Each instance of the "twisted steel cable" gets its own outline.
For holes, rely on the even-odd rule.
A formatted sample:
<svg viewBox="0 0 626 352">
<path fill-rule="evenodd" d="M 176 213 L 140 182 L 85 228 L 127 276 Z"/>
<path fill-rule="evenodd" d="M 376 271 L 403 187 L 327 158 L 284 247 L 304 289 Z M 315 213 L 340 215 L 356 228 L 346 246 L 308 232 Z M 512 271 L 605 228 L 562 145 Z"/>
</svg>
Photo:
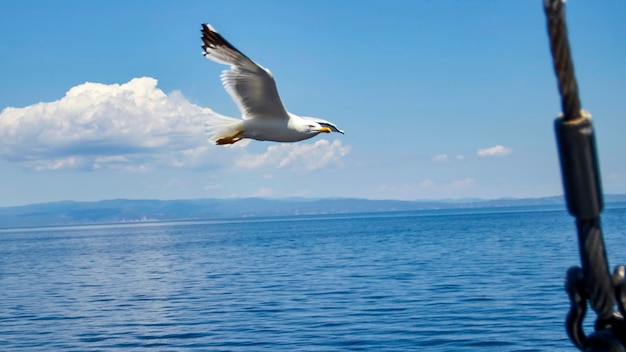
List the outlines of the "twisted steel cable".
<svg viewBox="0 0 626 352">
<path fill-rule="evenodd" d="M 600 218 L 590 220 L 578 220 L 577 225 L 582 266 L 591 305 L 593 309 L 601 320 L 609 320 L 613 315 L 613 309 L 615 302 L 614 288 L 612 284 L 612 279 L 609 273 L 607 258 L 600 225 Z"/>
<path fill-rule="evenodd" d="M 557 78 L 563 113 L 562 119 L 557 119 L 557 135 L 562 163 L 562 171 L 569 211 L 576 219 L 580 253 L 584 278 L 591 306 L 601 320 L 607 320 L 612 317 L 615 300 L 600 223 L 599 213 L 602 208 L 602 198 L 599 172 L 590 115 L 582 111 L 567 32 L 564 0 L 544 0 L 544 8 L 547 19 L 547 25 L 555 73 Z"/>
<path fill-rule="evenodd" d="M 555 72 L 558 80 L 558 86 L 562 102 L 562 110 L 566 121 L 573 120 L 579 117 L 581 109 L 581 104 L 578 92 L 578 88 L 573 65 L 567 31 L 565 16 L 565 5 L 563 0 L 544 0 L 544 8 L 548 21 L 548 30 L 552 55 Z"/>
</svg>

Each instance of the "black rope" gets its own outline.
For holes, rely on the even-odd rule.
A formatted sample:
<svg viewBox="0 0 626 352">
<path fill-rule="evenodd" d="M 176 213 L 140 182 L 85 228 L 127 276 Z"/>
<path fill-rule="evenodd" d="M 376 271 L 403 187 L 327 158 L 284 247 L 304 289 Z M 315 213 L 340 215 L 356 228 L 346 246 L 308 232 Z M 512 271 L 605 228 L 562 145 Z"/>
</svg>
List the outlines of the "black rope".
<svg viewBox="0 0 626 352">
<path fill-rule="evenodd" d="M 614 289 L 609 271 L 599 218 L 589 220 L 577 220 L 577 225 L 579 241 L 579 249 L 583 271 L 583 275 L 586 282 L 591 305 L 593 309 L 597 314 L 600 319 L 609 319 L 613 314 L 613 309 L 615 302 Z"/>
<path fill-rule="evenodd" d="M 566 322 L 566 329 L 571 340 L 580 349 L 586 351 L 626 351 L 626 327 L 623 316 L 624 311 L 626 284 L 624 277 L 624 267 L 618 267 L 612 278 L 609 272 L 607 259 L 601 227 L 600 214 L 603 208 L 602 192 L 594 132 L 590 115 L 582 110 L 578 90 L 567 33 L 564 0 L 544 0 L 544 7 L 555 73 L 557 78 L 563 113 L 555 122 L 555 129 L 561 167 L 564 190 L 568 210 L 576 219 L 576 223 L 582 268 L 573 267 L 569 270 L 566 281 L 566 288 L 572 305 Z M 584 334 L 582 323 L 587 307 L 587 300 L 597 315 L 595 327 L 596 332 L 588 337 Z M 614 311 L 616 300 L 621 315 Z"/>
<path fill-rule="evenodd" d="M 566 121 L 574 119 L 578 117 L 581 107 L 570 49 L 565 18 L 564 1 L 558 0 L 544 0 L 544 6 L 545 12 L 548 19 L 548 31 L 550 38 L 551 51 L 553 56 L 554 67 L 558 81 L 558 86 L 562 101 L 562 110 Z"/>
</svg>

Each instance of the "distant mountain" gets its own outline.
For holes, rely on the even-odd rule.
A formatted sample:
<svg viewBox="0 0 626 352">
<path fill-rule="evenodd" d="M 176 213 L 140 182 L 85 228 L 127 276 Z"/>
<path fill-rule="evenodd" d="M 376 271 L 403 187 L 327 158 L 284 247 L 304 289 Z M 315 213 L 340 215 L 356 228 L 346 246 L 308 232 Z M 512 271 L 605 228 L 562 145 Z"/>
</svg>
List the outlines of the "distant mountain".
<svg viewBox="0 0 626 352">
<path fill-rule="evenodd" d="M 344 198 L 330 199 L 311 199 L 303 198 L 273 199 L 255 198 L 233 199 L 161 200 L 106 200 L 94 202 L 79 202 L 67 201 L 0 208 L 0 228 L 50 226 L 135 222 L 190 220 L 301 215 L 381 212 L 423 210 L 542 206 L 564 206 L 564 201 L 562 196 L 540 198 L 483 200 L 479 199 L 433 201 L 426 200 L 414 201 L 353 199 Z M 610 204 L 626 203 L 626 195 L 605 195 L 605 203 Z"/>
</svg>

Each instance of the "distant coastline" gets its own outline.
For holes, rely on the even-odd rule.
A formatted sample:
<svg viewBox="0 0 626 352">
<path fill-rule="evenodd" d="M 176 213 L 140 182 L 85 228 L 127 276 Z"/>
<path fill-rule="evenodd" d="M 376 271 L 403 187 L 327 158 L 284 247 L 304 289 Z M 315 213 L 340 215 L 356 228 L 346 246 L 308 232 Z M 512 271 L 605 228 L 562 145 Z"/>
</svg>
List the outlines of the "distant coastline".
<svg viewBox="0 0 626 352">
<path fill-rule="evenodd" d="M 436 200 L 417 200 L 413 201 L 356 199 L 348 198 L 325 198 L 321 199 L 299 198 L 276 199 L 258 198 L 224 199 L 158 200 L 131 200 L 123 199 L 88 202 L 65 201 L 10 207 L 0 207 L 0 228 L 10 228 L 79 225 L 195 220 L 308 215 L 323 215 L 427 210 L 500 208 L 552 206 L 556 210 L 565 208 L 563 195 L 548 197 L 515 199 L 511 198 L 486 200 L 478 199 Z M 605 195 L 607 207 L 626 207 L 626 195 Z"/>
</svg>

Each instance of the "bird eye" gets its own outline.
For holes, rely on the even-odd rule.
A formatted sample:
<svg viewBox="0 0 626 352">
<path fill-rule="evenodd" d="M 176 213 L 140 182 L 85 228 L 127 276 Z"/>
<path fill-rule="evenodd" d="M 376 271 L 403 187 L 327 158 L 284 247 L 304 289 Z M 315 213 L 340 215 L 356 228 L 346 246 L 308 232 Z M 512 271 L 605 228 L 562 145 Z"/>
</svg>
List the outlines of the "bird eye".
<svg viewBox="0 0 626 352">
<path fill-rule="evenodd" d="M 316 126 L 312 125 L 308 125 L 308 127 L 312 129 L 313 128 Z"/>
</svg>

